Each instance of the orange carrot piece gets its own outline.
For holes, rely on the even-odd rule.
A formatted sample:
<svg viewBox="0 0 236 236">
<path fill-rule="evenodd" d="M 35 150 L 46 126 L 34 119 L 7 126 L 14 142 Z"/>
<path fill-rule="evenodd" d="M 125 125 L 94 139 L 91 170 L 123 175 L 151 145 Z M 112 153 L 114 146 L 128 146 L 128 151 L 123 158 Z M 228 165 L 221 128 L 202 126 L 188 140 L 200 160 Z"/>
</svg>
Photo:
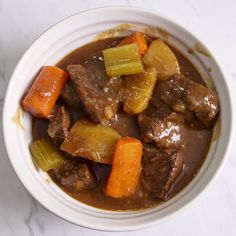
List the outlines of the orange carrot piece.
<svg viewBox="0 0 236 236">
<path fill-rule="evenodd" d="M 113 157 L 112 168 L 107 182 L 104 190 L 105 194 L 114 198 L 118 198 L 127 197 L 134 194 L 138 184 L 141 171 L 142 144 L 139 140 L 134 138 L 128 137 L 123 137 L 117 141 Z"/>
<path fill-rule="evenodd" d="M 123 40 L 121 41 L 119 45 L 123 45 L 132 43 L 136 43 L 138 47 L 139 51 L 139 52 L 141 55 L 145 54 L 145 53 L 147 49 L 147 44 L 144 33 L 140 32 L 134 32 L 134 33 Z"/>
<path fill-rule="evenodd" d="M 53 66 L 44 66 L 41 70 L 39 74 L 36 78 L 34 82 L 24 98 L 22 104 L 23 109 L 27 111 L 36 117 L 43 118 L 48 118 L 50 114 L 52 109 L 56 102 L 69 76 L 68 73 L 57 67 Z"/>
</svg>

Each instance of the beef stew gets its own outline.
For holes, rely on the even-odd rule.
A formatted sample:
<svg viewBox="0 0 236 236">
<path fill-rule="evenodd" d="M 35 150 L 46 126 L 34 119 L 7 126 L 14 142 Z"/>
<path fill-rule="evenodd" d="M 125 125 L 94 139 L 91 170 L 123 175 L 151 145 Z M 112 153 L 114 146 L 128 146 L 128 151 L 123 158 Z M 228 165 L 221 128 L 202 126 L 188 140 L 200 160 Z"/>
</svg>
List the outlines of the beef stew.
<svg viewBox="0 0 236 236">
<path fill-rule="evenodd" d="M 50 69 L 51 82 L 41 82 L 48 74 L 45 68 L 40 73 L 22 101 L 23 108 L 32 114 L 33 120 L 32 128 L 33 144 L 39 140 L 54 146 L 58 153 L 35 145 L 32 154 L 38 164 L 43 163 L 51 163 L 47 171 L 53 181 L 64 191 L 72 197 L 83 203 L 99 208 L 111 210 L 135 210 L 153 207 L 169 199 L 179 192 L 192 180 L 199 170 L 206 157 L 211 141 L 213 129 L 220 110 L 217 96 L 207 88 L 202 77 L 188 59 L 181 54 L 178 50 L 159 39 L 152 39 L 141 32 L 135 32 L 126 38 L 110 38 L 93 42 L 73 51 Z M 41 104 L 36 100 L 43 96 L 50 106 L 50 112 L 44 112 Z M 55 169 L 53 165 L 53 157 L 59 155 L 62 160 L 56 162 Z M 44 162 L 37 161 L 40 157 Z M 52 99 L 54 103 L 52 108 Z"/>
</svg>

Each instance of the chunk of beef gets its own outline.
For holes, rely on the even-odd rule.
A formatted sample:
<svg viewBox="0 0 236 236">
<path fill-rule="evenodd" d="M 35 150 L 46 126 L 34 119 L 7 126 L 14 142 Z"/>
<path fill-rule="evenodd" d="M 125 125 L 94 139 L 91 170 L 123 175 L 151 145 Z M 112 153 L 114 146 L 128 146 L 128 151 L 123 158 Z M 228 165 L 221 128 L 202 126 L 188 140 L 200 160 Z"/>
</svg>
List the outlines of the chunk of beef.
<svg viewBox="0 0 236 236">
<path fill-rule="evenodd" d="M 76 91 L 86 111 L 90 117 L 93 122 L 97 123 L 99 122 L 104 125 L 108 124 L 109 120 L 117 113 L 119 101 L 108 92 L 104 91 L 104 87 L 102 87 L 100 82 L 96 78 L 96 73 L 92 73 L 91 71 L 86 70 L 83 66 L 79 65 L 69 65 L 67 68 L 70 74 L 70 76 Z"/>
<path fill-rule="evenodd" d="M 80 103 L 79 97 L 78 96 L 72 85 L 71 85 L 67 83 L 66 83 L 62 91 L 61 96 L 62 101 L 67 105 L 73 108 L 79 108 L 81 104 Z"/>
<path fill-rule="evenodd" d="M 138 121 L 143 139 L 144 141 L 153 143 L 160 149 L 170 153 L 177 149 L 181 145 L 183 145 L 182 139 L 181 132 L 182 119 L 177 113 L 172 111 L 167 105 L 160 103 L 158 107 L 155 107 L 150 104 L 146 110 L 139 114 Z"/>
<path fill-rule="evenodd" d="M 193 123 L 194 119 L 196 119 L 201 122 L 204 126 L 209 126 L 212 122 L 216 116 L 219 111 L 219 106 L 217 97 L 214 93 L 204 86 L 198 83 L 192 81 L 186 78 L 182 75 L 177 74 L 172 76 L 167 80 L 160 82 L 156 88 L 152 101 L 153 106 L 158 105 L 160 100 L 170 106 L 174 111 L 179 112 L 184 114 L 186 119 L 189 121 L 190 125 Z"/>
<path fill-rule="evenodd" d="M 76 191 L 79 191 L 92 188 L 96 186 L 96 178 L 94 173 L 93 172 L 86 163 L 79 163 L 75 161 L 66 159 L 63 166 L 56 170 L 54 170 L 54 173 L 57 179 L 57 181 L 59 181 L 62 186 L 68 189 Z"/>
<path fill-rule="evenodd" d="M 145 144 L 143 150 L 142 168 L 141 181 L 142 185 L 145 190 L 153 194 L 154 197 L 164 200 L 168 198 L 168 192 L 171 186 L 181 172 L 183 168 L 183 162 L 184 162 L 182 149 L 177 149 L 174 153 L 170 155 L 161 151 L 153 146 Z"/>
<path fill-rule="evenodd" d="M 121 102 L 123 101 L 124 93 L 124 82 L 125 84 L 124 78 L 120 77 L 111 77 L 106 83 L 103 89 L 112 96 L 116 98 L 119 102 Z"/>
<path fill-rule="evenodd" d="M 67 136 L 70 125 L 71 124 L 69 111 L 63 106 L 56 105 L 53 109 L 53 110 L 49 119 L 48 131 L 48 135 L 56 142 L 59 141 L 63 141 L 66 136 Z"/>
</svg>

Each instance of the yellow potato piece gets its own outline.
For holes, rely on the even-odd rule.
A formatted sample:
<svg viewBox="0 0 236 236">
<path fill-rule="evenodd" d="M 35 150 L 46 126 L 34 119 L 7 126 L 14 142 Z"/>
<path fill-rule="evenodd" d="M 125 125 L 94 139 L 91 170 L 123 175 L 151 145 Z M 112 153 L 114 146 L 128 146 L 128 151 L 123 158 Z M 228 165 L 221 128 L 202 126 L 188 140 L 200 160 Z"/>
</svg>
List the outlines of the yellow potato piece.
<svg viewBox="0 0 236 236">
<path fill-rule="evenodd" d="M 124 111 L 130 114 L 137 114 L 143 111 L 148 105 L 149 100 L 150 100 L 156 83 L 157 77 L 156 69 L 154 68 L 148 68 L 144 73 L 137 75 L 127 76 L 125 80 L 124 104 L 124 108 L 123 106 Z"/>
<path fill-rule="evenodd" d="M 176 73 L 180 73 L 180 68 L 178 64 L 178 62 L 174 54 L 171 50 L 164 42 L 159 39 L 157 39 L 153 41 L 152 42 L 143 58 L 143 62 L 146 67 L 148 68 L 152 68 L 152 67 L 156 68 L 157 72 L 157 80 L 163 80 L 167 79 L 172 75 Z"/>
<path fill-rule="evenodd" d="M 97 125 L 87 121 L 78 121 L 73 125 L 68 134 L 68 135 L 61 146 L 61 150 L 62 150 L 74 156 L 83 157 L 92 161 L 102 163 L 109 164 L 112 162 L 112 158 L 115 144 L 119 138 L 122 138 L 116 131 L 109 127 L 104 126 L 99 124 Z"/>
</svg>

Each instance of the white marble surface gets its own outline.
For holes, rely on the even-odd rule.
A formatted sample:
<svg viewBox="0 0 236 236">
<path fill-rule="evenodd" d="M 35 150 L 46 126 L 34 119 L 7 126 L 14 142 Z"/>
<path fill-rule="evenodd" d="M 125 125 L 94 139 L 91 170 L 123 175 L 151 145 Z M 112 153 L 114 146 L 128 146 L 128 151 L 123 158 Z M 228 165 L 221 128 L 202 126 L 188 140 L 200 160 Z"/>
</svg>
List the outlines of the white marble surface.
<svg viewBox="0 0 236 236">
<path fill-rule="evenodd" d="M 2 106 L 7 85 L 11 74 L 18 60 L 31 42 L 49 27 L 60 20 L 79 11 L 100 6 L 119 5 L 137 6 L 154 10 L 169 15 L 182 25 L 188 28 L 205 42 L 218 58 L 220 62 L 229 73 L 228 81 L 234 94 L 234 101 L 236 101 L 236 27 L 236 0 L 180 0 L 176 1 L 166 0 L 145 1 L 137 0 L 98 1 L 94 0 L 85 1 L 77 0 L 0 0 L 0 112 L 2 112 Z M 230 155 L 219 177 L 205 192 L 202 196 L 190 205 L 176 217 L 158 226 L 141 231 L 125 233 L 113 233 L 113 235 L 182 235 L 225 235 L 229 236 L 236 235 L 236 145 L 230 149 Z M 112 235 L 112 233 L 100 232 L 73 225 L 53 215 L 36 202 L 26 191 L 17 178 L 7 158 L 1 131 L 0 133 L 0 236 L 14 235 L 21 236 L 35 235 L 39 236 L 89 235 Z"/>
</svg>

